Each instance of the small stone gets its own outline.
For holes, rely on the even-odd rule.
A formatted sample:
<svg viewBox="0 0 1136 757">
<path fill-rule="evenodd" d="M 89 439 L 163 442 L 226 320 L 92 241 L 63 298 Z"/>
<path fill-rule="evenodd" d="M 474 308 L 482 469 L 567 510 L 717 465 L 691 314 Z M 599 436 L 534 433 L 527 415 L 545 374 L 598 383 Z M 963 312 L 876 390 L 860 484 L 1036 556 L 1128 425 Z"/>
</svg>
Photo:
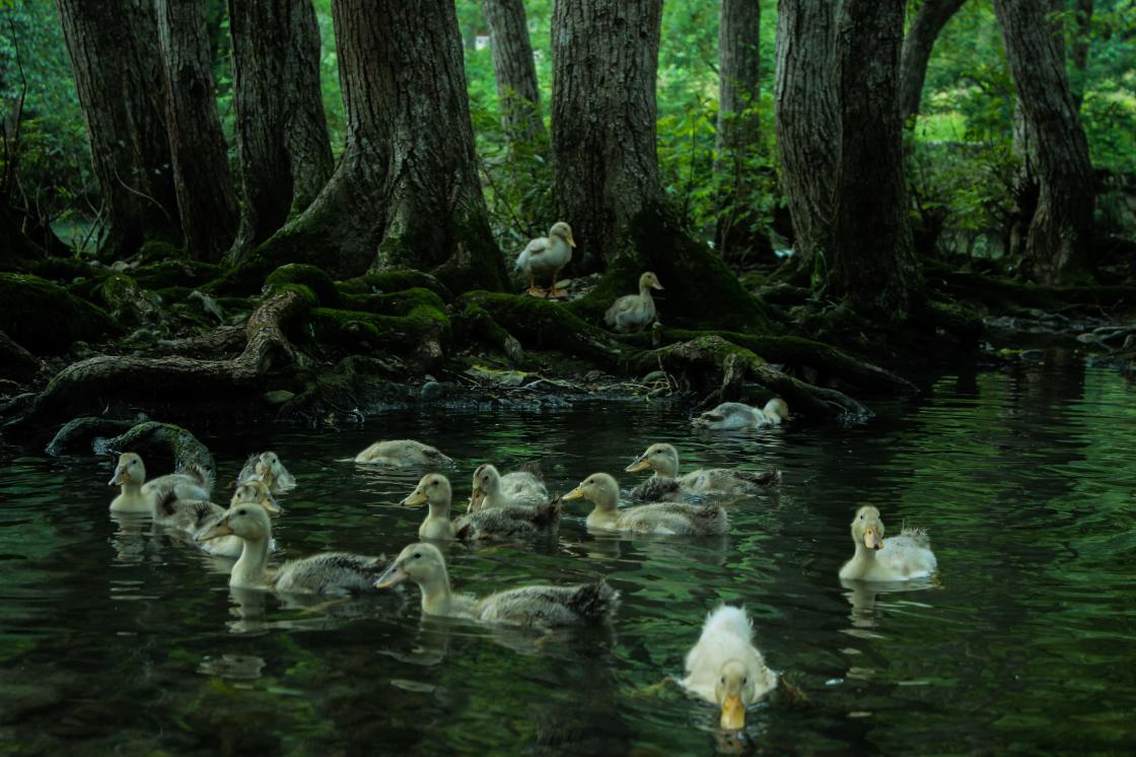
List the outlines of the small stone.
<svg viewBox="0 0 1136 757">
<path fill-rule="evenodd" d="M 271 390 L 264 393 L 263 398 L 267 404 L 275 406 L 284 404 L 295 397 L 295 393 L 287 390 L 280 389 L 278 390 Z"/>
<path fill-rule="evenodd" d="M 419 397 L 421 401 L 429 402 L 441 398 L 444 394 L 444 388 L 442 384 L 436 381 L 431 380 L 424 383 L 420 389 L 419 393 Z"/>
</svg>

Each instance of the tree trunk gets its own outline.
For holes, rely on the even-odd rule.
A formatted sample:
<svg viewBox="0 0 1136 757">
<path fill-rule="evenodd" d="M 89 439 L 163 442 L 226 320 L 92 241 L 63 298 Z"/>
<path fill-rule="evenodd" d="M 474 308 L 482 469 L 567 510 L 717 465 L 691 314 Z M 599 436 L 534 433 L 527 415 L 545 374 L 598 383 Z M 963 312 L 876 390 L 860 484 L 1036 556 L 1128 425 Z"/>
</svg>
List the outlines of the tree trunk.
<svg viewBox="0 0 1136 757">
<path fill-rule="evenodd" d="M 523 0 L 484 0 L 483 9 L 491 34 L 491 46 L 503 127 L 511 144 L 533 145 L 543 152 L 546 141 L 545 129 L 541 116 L 538 84 Z"/>
<path fill-rule="evenodd" d="M 177 207 L 164 114 L 164 84 L 160 54 L 157 43 L 157 25 L 151 4 L 144 0 L 107 0 L 98 3 L 87 0 L 56 0 L 91 146 L 93 168 L 99 184 L 110 228 L 101 249 L 109 256 L 124 257 L 135 253 L 145 239 L 155 237 L 175 241 L 178 237 Z"/>
<path fill-rule="evenodd" d="M 779 4 L 775 79 L 776 123 L 783 184 L 792 219 L 795 255 L 805 269 L 821 275 L 826 267 L 832 232 L 835 175 L 839 154 L 841 132 L 836 73 L 836 27 L 835 4 L 821 0 L 781 0 Z"/>
<path fill-rule="evenodd" d="M 233 242 L 238 220 L 236 200 L 217 108 L 203 0 L 156 0 L 159 38 L 163 54 L 167 96 L 167 122 L 179 212 L 188 250 L 193 257 L 211 261 L 219 260 Z"/>
<path fill-rule="evenodd" d="M 334 170 L 320 88 L 320 34 L 311 0 L 268 0 L 264 2 L 229 0 L 229 21 L 232 38 L 234 103 L 236 110 L 236 133 L 244 198 L 239 232 L 229 259 L 238 264 L 246 254 L 285 224 L 290 213 L 300 213 L 311 204 Z"/>
<path fill-rule="evenodd" d="M 1038 174 L 1038 197 L 1026 240 L 1023 267 L 1027 273 L 1044 283 L 1058 283 L 1075 274 L 1090 271 L 1089 245 L 1092 232 L 1094 197 L 1093 177 L 1087 142 L 1068 85 L 1062 48 L 1055 36 L 1042 5 L 1030 0 L 996 0 L 995 9 L 1003 29 L 1008 61 L 1013 75 L 1024 119 L 1028 157 Z"/>
<path fill-rule="evenodd" d="M 627 246 L 632 219 L 646 206 L 661 199 L 656 147 L 656 107 L 655 90 L 662 1 L 624 2 L 620 0 L 555 0 L 552 47 L 554 72 L 552 109 L 554 168 L 554 197 L 561 219 L 569 221 L 578 246 L 572 266 L 577 270 L 597 270 L 608 264 Z"/>
<path fill-rule="evenodd" d="M 914 124 L 912 117 L 919 113 L 922 93 L 928 64 L 935 42 L 946 24 L 966 0 L 924 0 L 911 24 L 903 41 L 900 66 L 899 95 L 901 117 L 905 124 Z"/>
<path fill-rule="evenodd" d="M 1071 53 L 1073 68 L 1072 94 L 1075 105 L 1079 112 L 1084 96 L 1085 78 L 1092 35 L 1091 23 L 1094 10 L 1093 0 L 1075 0 L 1075 21 L 1076 29 Z"/>
<path fill-rule="evenodd" d="M 719 42 L 719 104 L 715 172 L 725 183 L 727 190 L 721 200 L 724 210 L 719 218 L 716 233 L 716 247 L 721 255 L 728 256 L 735 247 L 751 249 L 760 242 L 761 235 L 756 227 L 759 220 L 750 208 L 756 199 L 755 170 L 745 164 L 760 150 L 759 120 L 756 110 L 759 98 L 760 51 L 760 5 L 758 0 L 723 0 L 720 13 Z"/>
<path fill-rule="evenodd" d="M 903 30 L 905 0 L 845 0 L 839 27 L 839 69 L 842 135 L 839 165 L 836 176 L 835 223 L 827 295 L 847 300 L 856 310 L 881 318 L 903 319 L 910 310 L 912 296 L 920 281 L 909 222 L 903 160 L 902 131 L 898 98 L 898 71 Z"/>
</svg>

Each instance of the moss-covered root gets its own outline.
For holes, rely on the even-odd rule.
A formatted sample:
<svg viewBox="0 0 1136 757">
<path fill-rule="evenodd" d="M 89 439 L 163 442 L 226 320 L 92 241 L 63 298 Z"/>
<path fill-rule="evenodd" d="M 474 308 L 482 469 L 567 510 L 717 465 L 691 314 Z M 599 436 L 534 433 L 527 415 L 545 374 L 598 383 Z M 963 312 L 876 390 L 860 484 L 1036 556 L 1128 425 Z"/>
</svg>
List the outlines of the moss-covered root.
<svg viewBox="0 0 1136 757">
<path fill-rule="evenodd" d="M 179 404 L 256 392 L 263 376 L 271 369 L 294 360 L 294 352 L 284 333 L 285 324 L 305 311 L 311 304 L 310 289 L 292 286 L 278 289 L 251 314 L 245 328 L 246 346 L 238 356 L 228 359 L 203 360 L 177 356 L 148 358 L 127 356 L 98 356 L 74 363 L 57 374 L 24 414 L 8 422 L 4 428 L 17 432 L 65 417 L 110 405 L 151 401 Z"/>
<path fill-rule="evenodd" d="M 123 420 L 92 416 L 82 416 L 71 420 L 62 426 L 45 448 L 47 454 L 54 457 L 66 454 L 81 453 L 91 453 L 95 439 L 114 437 L 122 434 L 138 424 L 139 420 Z"/>
<path fill-rule="evenodd" d="M 736 345 L 716 335 L 708 335 L 642 353 L 634 358 L 632 366 L 640 372 L 661 368 L 669 373 L 681 375 L 690 389 L 710 393 L 706 403 L 738 399 L 746 381 L 758 383 L 767 391 L 783 397 L 795 412 L 813 417 L 851 419 L 863 419 L 871 415 L 867 408 L 854 399 L 838 391 L 816 386 L 789 376 L 771 367 L 750 350 Z"/>
<path fill-rule="evenodd" d="M 35 276 L 19 274 L 0 273 L 0 330 L 33 354 L 57 354 L 65 351 L 76 340 L 91 341 L 113 330 L 113 323 L 104 311 L 72 295 L 64 288 Z"/>
<path fill-rule="evenodd" d="M 494 320 L 487 310 L 475 303 L 466 301 L 462 309 L 453 318 L 456 339 L 465 342 L 477 340 L 503 353 L 514 366 L 522 364 L 524 357 L 524 352 L 520 341 Z"/>
<path fill-rule="evenodd" d="M 172 424 L 153 421 L 145 421 L 135 425 L 120 435 L 106 440 L 106 450 L 111 453 L 135 452 L 142 456 L 150 471 L 156 474 L 160 471 L 174 470 L 178 471 L 185 470 L 191 466 L 198 466 L 215 476 L 216 468 L 213 458 L 207 447 L 186 429 Z"/>
</svg>

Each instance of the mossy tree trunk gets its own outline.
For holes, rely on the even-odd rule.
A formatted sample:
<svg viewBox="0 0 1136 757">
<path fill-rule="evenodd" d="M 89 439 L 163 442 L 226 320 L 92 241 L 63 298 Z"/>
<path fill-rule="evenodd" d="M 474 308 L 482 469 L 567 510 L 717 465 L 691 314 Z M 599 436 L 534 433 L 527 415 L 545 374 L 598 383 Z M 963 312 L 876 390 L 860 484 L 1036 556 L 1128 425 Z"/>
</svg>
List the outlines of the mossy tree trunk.
<svg viewBox="0 0 1136 757">
<path fill-rule="evenodd" d="M 1056 36 L 1046 13 L 1047 4 L 1029 0 L 996 0 L 995 9 L 1002 27 L 1007 54 L 1022 110 L 1027 156 L 1037 172 L 1038 194 L 1025 245 L 1023 266 L 1030 275 L 1044 283 L 1057 283 L 1093 270 L 1089 247 L 1092 236 L 1095 193 L 1087 141 L 1071 94 L 1065 69 L 1063 45 Z"/>
<path fill-rule="evenodd" d="M 836 20 L 834 3 L 811 0 L 780 0 L 778 18 L 775 83 L 776 123 L 783 188 L 787 197 L 793 225 L 795 255 L 804 269 L 823 274 L 832 233 L 835 172 L 839 156 L 841 126 L 836 77 Z"/>
<path fill-rule="evenodd" d="M 738 248 L 749 251 L 762 243 L 757 225 L 759 220 L 749 205 L 756 199 L 755 194 L 753 161 L 760 148 L 760 125 L 756 108 L 759 98 L 760 52 L 760 4 L 755 0 L 722 0 L 719 31 L 719 107 L 717 125 L 715 171 L 725 186 L 721 202 L 724 208 L 716 227 L 716 249 L 726 258 Z"/>
<path fill-rule="evenodd" d="M 109 228 L 101 249 L 108 257 L 123 257 L 134 253 L 148 237 L 176 240 L 179 235 L 177 203 L 165 123 L 165 87 L 157 38 L 157 24 L 151 3 L 134 0 L 56 0 L 90 142 L 94 172 L 99 184 Z"/>
<path fill-rule="evenodd" d="M 523 0 L 484 0 L 483 7 L 485 18 L 490 28 L 493 62 L 503 126 L 510 143 L 514 145 L 533 145 L 544 151 L 547 139 L 541 113 L 538 83 Z"/>
<path fill-rule="evenodd" d="M 836 180 L 835 215 L 829 272 L 825 286 L 825 295 L 844 300 L 861 313 L 886 319 L 906 317 L 921 281 L 909 220 L 903 161 L 902 130 L 898 99 L 898 71 L 903 31 L 904 0 L 845 0 L 838 31 L 839 69 L 842 136 Z"/>
<path fill-rule="evenodd" d="M 215 98 L 211 53 L 206 25 L 204 0 L 156 0 L 159 39 L 162 52 L 166 84 L 168 133 L 180 219 L 188 250 L 193 257 L 209 261 L 218 261 L 232 243 L 237 229 L 238 214 L 235 194 Z"/>
<path fill-rule="evenodd" d="M 300 213 L 311 204 L 334 170 L 320 88 L 320 38 L 317 20 L 310 0 L 265 0 L 261 2 L 229 0 L 228 6 L 233 56 L 233 82 L 237 141 L 244 203 L 237 238 L 228 256 L 231 262 L 239 264 L 248 252 L 284 225 L 290 212 Z"/>
<path fill-rule="evenodd" d="M 928 63 L 936 40 L 944 27 L 966 0 L 923 0 L 904 38 L 901 53 L 899 95 L 901 118 L 906 125 L 913 125 L 914 121 L 912 117 L 918 114 Z"/>
</svg>

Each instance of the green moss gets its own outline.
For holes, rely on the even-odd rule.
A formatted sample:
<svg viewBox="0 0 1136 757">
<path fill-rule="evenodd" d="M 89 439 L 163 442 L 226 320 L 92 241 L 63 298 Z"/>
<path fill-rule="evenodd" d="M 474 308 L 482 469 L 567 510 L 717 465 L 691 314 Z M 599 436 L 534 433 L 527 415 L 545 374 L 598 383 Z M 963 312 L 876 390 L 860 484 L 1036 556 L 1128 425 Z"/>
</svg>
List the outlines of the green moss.
<svg viewBox="0 0 1136 757">
<path fill-rule="evenodd" d="M 422 307 L 434 310 L 442 316 L 446 304 L 434 291 L 422 288 L 411 288 L 406 290 L 383 294 L 371 294 L 343 295 L 342 300 L 345 309 L 358 310 L 379 314 L 398 315 L 405 315 L 415 308 Z"/>
<path fill-rule="evenodd" d="M 131 274 L 141 287 L 148 289 L 158 289 L 170 287 L 197 287 L 216 278 L 220 273 L 220 267 L 214 264 L 190 260 L 169 259 L 136 268 Z"/>
<path fill-rule="evenodd" d="M 342 347 L 353 348 L 363 347 L 406 351 L 415 349 L 426 340 L 449 341 L 449 319 L 437 308 L 426 306 L 412 307 L 405 315 L 383 315 L 359 311 L 318 307 L 312 309 L 309 316 L 316 340 L 322 344 L 334 344 Z"/>
<path fill-rule="evenodd" d="M 166 241 L 155 239 L 150 239 L 143 243 L 138 253 L 138 257 L 145 263 L 154 263 L 162 261 L 183 259 L 187 256 L 181 247 Z"/>
<path fill-rule="evenodd" d="M 268 275 L 265 281 L 265 287 L 270 289 L 289 284 L 299 284 L 306 287 L 315 294 L 322 306 L 333 307 L 339 304 L 340 299 L 339 292 L 330 277 L 321 269 L 316 266 L 298 263 L 291 263 L 281 266 Z"/>
<path fill-rule="evenodd" d="M 373 271 L 357 277 L 337 282 L 337 286 L 342 293 L 352 295 L 395 292 L 412 288 L 422 288 L 431 290 L 447 303 L 454 297 L 448 288 L 430 274 L 412 269 L 391 269 L 382 271 Z"/>
<path fill-rule="evenodd" d="M 0 301 L 5 304 L 0 310 L 0 328 L 19 344 L 35 354 L 52 354 L 65 351 L 76 340 L 92 341 L 113 330 L 113 323 L 104 311 L 72 295 L 62 287 L 35 276 L 5 273 L 0 275 Z"/>
<path fill-rule="evenodd" d="M 266 290 L 265 296 L 269 296 L 276 293 L 288 291 L 293 291 L 298 293 L 304 301 L 308 307 L 313 308 L 319 304 L 319 299 L 313 291 L 308 287 L 302 284 L 292 283 L 283 283 L 272 286 Z M 217 301 L 224 307 L 229 307 L 239 303 L 243 304 L 247 302 L 239 298 L 222 298 Z"/>
<path fill-rule="evenodd" d="M 115 273 L 104 278 L 95 291 L 100 302 L 108 309 L 115 320 L 135 325 L 152 322 L 160 318 L 161 301 L 155 294 L 139 287 L 134 279 L 122 273 Z"/>
</svg>

